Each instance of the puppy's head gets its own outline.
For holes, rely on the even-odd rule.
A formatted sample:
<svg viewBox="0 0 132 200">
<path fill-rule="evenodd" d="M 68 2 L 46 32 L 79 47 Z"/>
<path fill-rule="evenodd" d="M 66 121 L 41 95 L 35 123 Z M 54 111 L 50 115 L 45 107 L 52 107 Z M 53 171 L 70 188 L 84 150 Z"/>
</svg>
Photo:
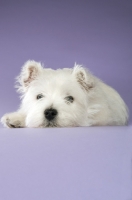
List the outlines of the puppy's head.
<svg viewBox="0 0 132 200">
<path fill-rule="evenodd" d="M 74 69 L 67 69 L 69 68 L 55 70 L 43 68 L 41 64 L 34 61 L 28 61 L 23 67 L 20 75 L 17 79 L 18 84 L 19 82 L 18 90 L 22 95 L 22 101 L 21 108 L 26 115 L 26 127 L 58 127 L 81 126 L 85 126 L 87 119 L 87 112 L 88 96 L 87 94 L 91 91 L 94 86 L 94 80 L 91 74 L 86 72 L 84 68 L 80 66 L 75 64 Z"/>
</svg>

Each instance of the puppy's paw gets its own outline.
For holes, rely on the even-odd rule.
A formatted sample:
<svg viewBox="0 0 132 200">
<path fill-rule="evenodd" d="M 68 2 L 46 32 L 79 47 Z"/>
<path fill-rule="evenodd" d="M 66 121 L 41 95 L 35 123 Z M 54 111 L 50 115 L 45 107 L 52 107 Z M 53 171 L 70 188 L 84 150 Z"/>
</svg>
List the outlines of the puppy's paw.
<svg viewBox="0 0 132 200">
<path fill-rule="evenodd" d="M 24 122 L 22 117 L 19 113 L 15 112 L 17 113 L 12 113 L 6 114 L 1 118 L 1 122 L 5 127 L 12 128 L 20 128 L 24 127 Z"/>
</svg>

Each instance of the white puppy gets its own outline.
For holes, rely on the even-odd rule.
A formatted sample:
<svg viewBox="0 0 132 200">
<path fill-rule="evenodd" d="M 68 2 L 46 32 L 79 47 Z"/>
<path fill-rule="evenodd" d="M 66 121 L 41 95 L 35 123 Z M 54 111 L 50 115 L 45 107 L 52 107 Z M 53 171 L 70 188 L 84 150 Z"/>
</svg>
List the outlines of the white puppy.
<svg viewBox="0 0 132 200">
<path fill-rule="evenodd" d="M 75 65 L 73 69 L 69 69 L 67 68 L 55 70 L 43 68 L 41 64 L 37 62 L 33 61 L 27 61 L 23 67 L 21 72 L 17 79 L 18 84 L 17 86 L 18 90 L 21 94 L 22 102 L 20 107 L 18 111 L 13 113 L 6 114 L 2 117 L 1 121 L 4 126 L 12 128 L 27 127 L 64 127 L 87 126 L 95 126 L 118 125 L 127 125 L 128 115 L 127 108 L 124 102 L 118 93 L 113 89 L 91 74 L 90 72 L 79 65 Z"/>
</svg>

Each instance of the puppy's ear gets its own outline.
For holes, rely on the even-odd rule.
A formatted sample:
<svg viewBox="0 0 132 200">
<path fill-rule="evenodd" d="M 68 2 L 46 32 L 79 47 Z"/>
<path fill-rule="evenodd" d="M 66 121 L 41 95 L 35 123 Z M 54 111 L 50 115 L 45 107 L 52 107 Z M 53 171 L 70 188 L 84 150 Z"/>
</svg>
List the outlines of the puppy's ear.
<svg viewBox="0 0 132 200">
<path fill-rule="evenodd" d="M 82 88 L 83 89 L 86 91 L 88 91 L 94 87 L 95 83 L 93 75 L 87 70 L 80 65 L 78 65 L 75 63 L 73 70 L 73 74 L 75 77 L 77 81 L 80 85 Z"/>
<path fill-rule="evenodd" d="M 41 64 L 41 63 L 33 61 L 34 60 L 30 60 L 28 61 L 23 65 L 20 75 L 16 78 L 18 83 L 20 84 L 15 87 L 18 88 L 18 91 L 24 93 L 22 92 L 26 92 L 26 90 L 27 90 L 31 83 L 32 82 L 37 79 L 40 73 L 42 72 L 43 68 Z"/>
</svg>

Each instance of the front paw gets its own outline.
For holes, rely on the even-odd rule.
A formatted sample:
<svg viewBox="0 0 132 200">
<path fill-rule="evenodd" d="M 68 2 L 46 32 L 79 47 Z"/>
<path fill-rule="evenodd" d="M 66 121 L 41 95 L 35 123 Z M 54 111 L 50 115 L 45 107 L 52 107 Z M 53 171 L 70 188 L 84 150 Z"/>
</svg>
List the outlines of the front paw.
<svg viewBox="0 0 132 200">
<path fill-rule="evenodd" d="M 22 122 L 21 122 L 19 117 L 18 114 L 14 113 L 9 113 L 11 114 L 5 114 L 1 119 L 2 124 L 6 127 L 11 128 L 22 128 L 23 127 Z"/>
</svg>

